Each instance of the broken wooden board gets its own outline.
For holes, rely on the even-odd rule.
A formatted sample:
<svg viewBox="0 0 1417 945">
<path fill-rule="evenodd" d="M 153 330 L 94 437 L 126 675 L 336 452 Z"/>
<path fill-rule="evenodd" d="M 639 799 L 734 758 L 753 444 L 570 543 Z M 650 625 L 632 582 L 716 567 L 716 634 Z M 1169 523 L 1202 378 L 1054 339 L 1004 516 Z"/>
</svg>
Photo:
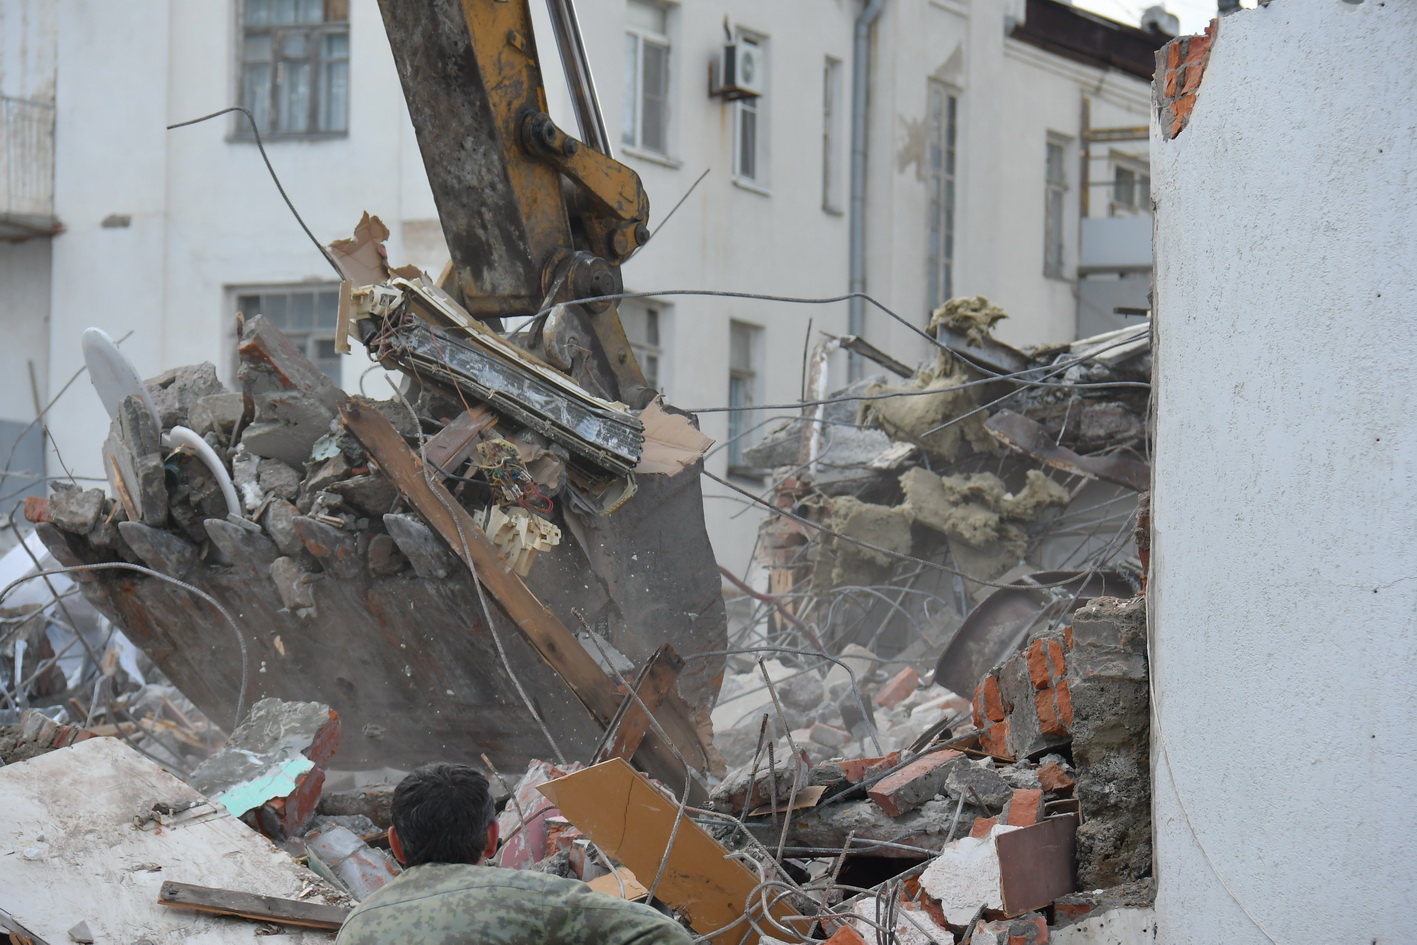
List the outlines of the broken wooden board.
<svg viewBox="0 0 1417 945">
<path fill-rule="evenodd" d="M 164 906 L 293 926 L 337 931 L 351 910 L 350 908 L 256 894 L 234 890 L 165 881 L 160 888 L 158 903 Z"/>
<path fill-rule="evenodd" d="M 202 943 L 250 943 L 252 926 L 199 912 L 167 909 L 157 903 L 163 881 L 193 880 L 291 900 L 319 879 L 254 831 L 117 739 L 96 738 L 0 769 L 0 907 L 35 938 L 53 944 L 69 942 L 68 929 L 86 921 L 97 942 L 179 941 Z M 308 929 L 292 929 L 295 942 L 334 942 L 333 933 Z M 154 803 L 181 812 L 164 816 L 153 811 Z"/>
<path fill-rule="evenodd" d="M 634 755 L 651 725 L 650 713 L 657 712 L 667 696 L 673 689 L 684 663 L 673 647 L 666 643 L 662 645 L 652 658 L 642 667 L 633 687 L 633 694 L 627 694 L 616 716 L 607 727 L 607 734 L 611 736 L 609 743 L 591 762 L 596 763 L 610 757 L 629 759 Z"/>
<path fill-rule="evenodd" d="M 761 915 L 762 899 L 748 900 L 761 881 L 755 873 L 736 859 L 729 859 L 729 852 L 687 816 L 678 820 L 678 804 L 657 790 L 645 777 L 617 758 L 547 783 L 537 788 L 557 805 L 562 815 L 603 851 L 652 884 L 665 865 L 654 896 L 685 914 L 695 932 L 717 945 L 732 945 L 757 939 L 759 933 L 741 918 L 746 914 Z M 769 910 L 780 921 L 797 911 L 783 902 Z"/>
</svg>

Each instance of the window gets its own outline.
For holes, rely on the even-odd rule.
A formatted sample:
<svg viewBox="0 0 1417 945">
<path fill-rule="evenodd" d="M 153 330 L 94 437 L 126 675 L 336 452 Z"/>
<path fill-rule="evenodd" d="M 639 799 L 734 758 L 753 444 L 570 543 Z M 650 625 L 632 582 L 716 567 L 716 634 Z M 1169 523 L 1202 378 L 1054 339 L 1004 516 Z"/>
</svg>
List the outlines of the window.
<svg viewBox="0 0 1417 945">
<path fill-rule="evenodd" d="M 625 145 L 664 155 L 668 155 L 669 69 L 670 46 L 667 27 L 668 11 L 661 7 L 637 0 L 630 0 L 627 10 L 627 26 L 625 38 L 625 102 L 622 124 L 622 140 Z"/>
<path fill-rule="evenodd" d="M 251 112 L 262 135 L 307 136 L 345 133 L 347 129 L 349 74 L 348 0 L 244 0 L 241 66 L 241 102 Z M 238 135 L 249 136 L 249 125 L 242 119 L 238 124 Z"/>
<path fill-rule="evenodd" d="M 733 174 L 739 180 L 762 185 L 767 184 L 764 95 L 739 99 L 734 102 L 734 161 Z M 739 35 L 737 42 L 742 45 L 759 49 L 765 68 L 766 64 L 766 50 L 764 40 L 748 35 Z M 764 68 L 764 89 L 768 71 Z"/>
<path fill-rule="evenodd" d="M 841 103 L 841 84 L 842 62 L 828 56 L 825 60 L 823 79 L 823 183 L 822 206 L 827 212 L 838 213 L 842 212 L 841 161 L 840 149 L 842 110 Z"/>
<path fill-rule="evenodd" d="M 661 372 L 663 304 L 642 299 L 626 299 L 619 306 L 619 316 L 627 337 L 649 387 L 664 392 L 663 377 Z"/>
<path fill-rule="evenodd" d="M 754 426 L 754 410 L 748 409 L 757 402 L 757 375 L 756 368 L 761 330 L 756 327 L 735 321 L 730 323 L 729 382 L 728 415 L 728 464 L 730 472 L 744 471 L 743 451 L 752 444 L 751 433 Z"/>
<path fill-rule="evenodd" d="M 1113 216 L 1150 212 L 1150 188 L 1149 167 L 1141 162 L 1127 160 L 1114 155 L 1114 176 L 1109 214 Z"/>
<path fill-rule="evenodd" d="M 1044 272 L 1046 276 L 1060 278 L 1064 277 L 1065 233 L 1065 197 L 1067 188 L 1065 159 L 1067 151 L 1063 142 L 1050 140 L 1046 146 L 1045 171 L 1045 227 Z"/>
<path fill-rule="evenodd" d="M 341 361 L 335 349 L 338 303 L 338 285 L 321 284 L 237 290 L 235 308 L 248 319 L 260 314 L 267 318 L 326 375 L 339 382 Z"/>
<path fill-rule="evenodd" d="M 944 83 L 929 79 L 927 102 L 928 116 L 928 234 L 927 247 L 929 308 L 932 312 L 954 295 L 953 274 L 955 254 L 955 225 L 958 129 L 958 98 Z"/>
</svg>

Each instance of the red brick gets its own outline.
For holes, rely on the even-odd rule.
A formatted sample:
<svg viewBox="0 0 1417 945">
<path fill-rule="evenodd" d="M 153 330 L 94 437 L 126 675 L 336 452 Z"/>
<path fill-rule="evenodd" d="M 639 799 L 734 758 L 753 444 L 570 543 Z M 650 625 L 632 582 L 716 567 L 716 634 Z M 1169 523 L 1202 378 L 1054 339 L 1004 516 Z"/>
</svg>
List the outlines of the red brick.
<svg viewBox="0 0 1417 945">
<path fill-rule="evenodd" d="M 950 760 L 961 756 L 960 752 L 952 750 L 942 750 L 916 759 L 881 780 L 868 790 L 868 796 L 883 811 L 891 817 L 897 817 L 918 805 L 909 803 L 900 796 L 915 782 L 927 777 Z"/>
<path fill-rule="evenodd" d="M 1042 816 L 1043 800 L 1042 791 L 1038 789 L 1015 789 L 1004 813 L 1007 825 L 1025 827 L 1038 823 Z"/>
<path fill-rule="evenodd" d="M 976 730 L 984 728 L 985 719 L 982 714 L 980 703 L 982 697 L 980 692 L 976 692 L 975 700 L 971 704 L 971 714 L 974 727 Z"/>
<path fill-rule="evenodd" d="M 971 838 L 984 838 L 989 836 L 991 829 L 999 823 L 999 818 L 994 817 L 990 818 L 976 818 L 971 829 Z"/>
<path fill-rule="evenodd" d="M 875 697 L 875 703 L 888 709 L 892 709 L 919 688 L 920 678 L 916 670 L 910 667 L 906 667 L 884 684 Z"/>
<path fill-rule="evenodd" d="M 1074 717 L 1069 684 L 1067 679 L 1059 682 L 1056 688 L 1056 703 L 1059 720 L 1069 731 L 1073 725 Z"/>
<path fill-rule="evenodd" d="M 842 925 L 840 929 L 827 940 L 823 945 L 865 945 L 864 939 L 849 925 Z"/>
<path fill-rule="evenodd" d="M 1175 70 L 1181 63 L 1182 47 L 1183 41 L 1179 39 L 1171 41 L 1167 46 L 1167 70 Z"/>
<path fill-rule="evenodd" d="M 1002 722 L 1006 716 L 998 679 L 992 675 L 985 678 L 980 687 L 980 692 L 983 717 L 989 722 Z"/>
<path fill-rule="evenodd" d="M 1073 629 L 1071 625 L 1069 625 L 1062 628 L 1065 648 L 1070 651 L 1073 647 Z"/>
<path fill-rule="evenodd" d="M 899 763 L 900 753 L 895 751 L 884 757 L 864 758 L 834 762 L 843 772 L 848 781 L 856 783 L 878 772 L 889 769 Z"/>
<path fill-rule="evenodd" d="M 24 506 L 24 515 L 27 522 L 34 523 L 52 523 L 49 507 L 49 502 L 47 498 L 36 496 L 30 496 L 25 499 Z"/>
<path fill-rule="evenodd" d="M 1199 62 L 1207 56 L 1213 37 L 1207 33 L 1208 35 L 1194 36 L 1189 39 L 1184 59 L 1185 63 Z"/>
<path fill-rule="evenodd" d="M 1163 96 L 1167 98 L 1175 97 L 1177 91 L 1179 70 L 1174 68 L 1166 70 L 1164 81 L 1163 90 Z"/>
<path fill-rule="evenodd" d="M 1044 641 L 1036 640 L 1027 647 L 1026 654 L 1026 660 L 1029 676 L 1035 689 L 1042 690 L 1049 686 L 1051 679 L 1047 656 L 1047 649 Z"/>
<path fill-rule="evenodd" d="M 1014 760 L 1008 750 L 1007 743 L 1010 724 L 1006 721 L 1001 721 L 993 724 L 980 733 L 980 746 L 983 751 L 994 757 L 1005 760 Z"/>
<path fill-rule="evenodd" d="M 1035 700 L 1035 707 L 1041 730 L 1046 735 L 1065 737 L 1069 734 L 1068 728 L 1062 722 L 1058 714 L 1056 706 L 1056 689 L 1049 688 L 1037 693 Z"/>
<path fill-rule="evenodd" d="M 1062 920 L 1075 921 L 1091 912 L 1097 907 L 1093 904 L 1086 902 L 1069 902 L 1062 900 L 1055 900 L 1054 905 L 1055 918 L 1061 925 Z"/>
<path fill-rule="evenodd" d="M 1200 84 L 1201 79 L 1204 69 L 1204 62 L 1199 62 L 1190 64 L 1185 67 L 1184 73 L 1185 77 L 1184 84 L 1181 90 L 1183 94 L 1196 90 Z"/>
<path fill-rule="evenodd" d="M 1038 779 L 1045 790 L 1052 791 L 1061 791 L 1070 789 L 1075 785 L 1075 781 L 1067 774 L 1061 766 L 1056 763 L 1051 762 L 1040 767 L 1037 772 Z"/>
<path fill-rule="evenodd" d="M 1051 671 L 1053 680 L 1062 678 L 1066 673 L 1066 661 L 1064 647 L 1056 640 L 1049 639 L 1048 644 L 1048 652 Z"/>
</svg>

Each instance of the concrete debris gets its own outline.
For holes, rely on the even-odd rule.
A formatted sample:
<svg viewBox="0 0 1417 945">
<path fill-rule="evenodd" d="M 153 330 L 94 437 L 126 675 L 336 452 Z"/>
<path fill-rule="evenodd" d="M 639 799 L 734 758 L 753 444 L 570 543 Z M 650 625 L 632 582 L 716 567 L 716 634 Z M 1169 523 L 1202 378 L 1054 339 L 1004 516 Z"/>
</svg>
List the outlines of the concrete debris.
<svg viewBox="0 0 1417 945">
<path fill-rule="evenodd" d="M 339 718 L 328 706 L 317 703 L 287 703 L 267 698 L 255 704 L 241 726 L 234 731 L 226 746 L 194 770 L 188 782 L 229 811 L 276 841 L 298 834 L 315 812 L 324 778 L 324 768 L 340 743 L 341 731 Z"/>
<path fill-rule="evenodd" d="M 78 587 L 213 716 L 228 718 L 258 678 L 262 695 L 331 705 L 347 722 L 349 764 L 412 768 L 453 743 L 494 746 L 498 763 L 516 768 L 547 747 L 536 709 L 522 693 L 555 693 L 549 719 L 558 743 L 590 756 L 618 707 L 617 675 L 592 671 L 594 660 L 574 645 L 571 612 L 582 615 L 638 669 L 665 642 L 687 655 L 724 651 L 724 613 L 702 518 L 697 466 L 708 443 L 687 418 L 656 402 L 650 412 L 657 471 L 626 477 L 640 457 L 641 418 L 622 404 L 603 402 L 474 322 L 449 299 L 405 272 L 410 304 L 432 306 L 441 317 L 438 351 L 462 345 L 496 353 L 496 375 L 460 388 L 470 364 L 412 367 L 393 400 L 351 400 L 267 319 L 249 312 L 241 323 L 239 393 L 223 390 L 210 364 L 170 370 L 137 391 L 118 362 L 114 428 L 105 449 L 112 493 L 63 491 L 26 507 L 60 563 L 140 564 L 208 592 L 238 622 L 235 628 L 182 587 L 120 571 L 96 571 Z M 719 679 L 722 655 L 692 660 L 655 714 L 672 732 L 672 746 L 651 737 L 642 751 L 661 756 L 659 774 L 682 768 L 671 751 L 677 746 L 701 773 L 719 765 L 690 715 L 706 711 Z M 676 555 L 620 554 L 659 539 L 665 516 L 676 522 Z M 415 692 L 439 726 L 405 711 Z M 337 648 L 352 655 L 341 671 L 328 672 L 328 655 Z M 248 664 L 232 658 L 233 634 L 247 640 Z M 536 415 L 509 401 L 519 383 Z M 621 451 L 605 467 L 597 450 L 607 445 Z M 395 369 L 401 356 L 390 347 L 379 354 Z M 360 438 L 380 437 L 379 460 Z M 581 436 L 576 410 L 595 420 Z M 411 465 L 391 476 L 390 457 Z M 181 444 L 173 420 L 191 429 Z"/>
</svg>

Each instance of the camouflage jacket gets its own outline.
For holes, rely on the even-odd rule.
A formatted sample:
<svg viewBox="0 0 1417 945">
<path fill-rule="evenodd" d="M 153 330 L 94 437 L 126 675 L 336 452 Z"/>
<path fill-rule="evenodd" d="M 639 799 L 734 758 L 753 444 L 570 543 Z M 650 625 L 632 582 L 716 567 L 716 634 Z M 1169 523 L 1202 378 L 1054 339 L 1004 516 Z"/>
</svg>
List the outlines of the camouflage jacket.
<svg viewBox="0 0 1417 945">
<path fill-rule="evenodd" d="M 691 945 L 692 939 L 683 928 L 651 908 L 590 890 L 584 883 L 542 873 L 463 864 L 425 864 L 411 868 L 355 907 L 338 934 L 337 945 L 463 945 L 530 945 L 543 942 L 570 945 Z"/>
</svg>

